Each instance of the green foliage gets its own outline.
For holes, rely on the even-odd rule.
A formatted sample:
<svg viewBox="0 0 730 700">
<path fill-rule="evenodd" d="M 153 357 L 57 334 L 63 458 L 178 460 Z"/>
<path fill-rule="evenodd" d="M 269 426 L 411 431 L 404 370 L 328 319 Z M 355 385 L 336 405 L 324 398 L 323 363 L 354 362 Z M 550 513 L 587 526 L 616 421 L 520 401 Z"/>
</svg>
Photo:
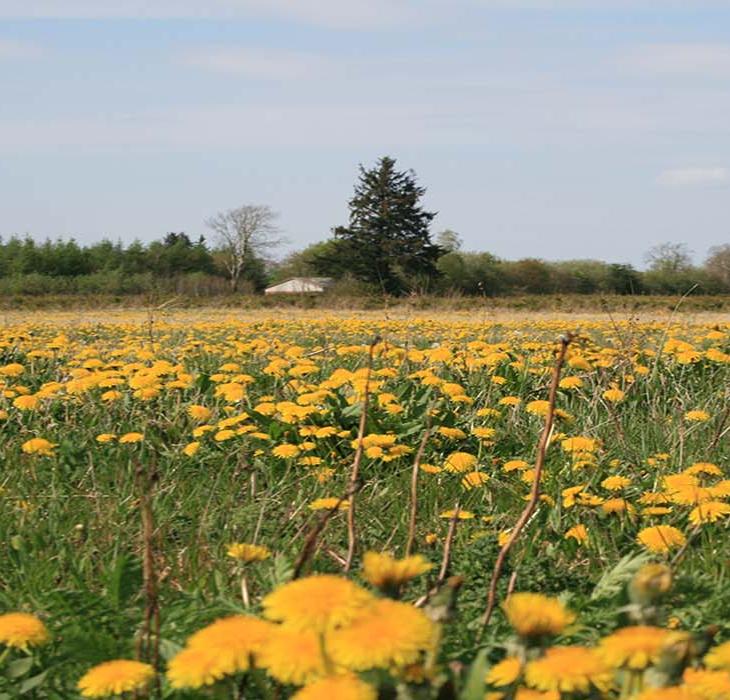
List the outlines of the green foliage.
<svg viewBox="0 0 730 700">
<path fill-rule="evenodd" d="M 60 330 L 49 323 L 18 326 L 0 348 L 0 366 L 18 361 L 29 368 L 24 377 L 6 379 L 35 393 L 48 382 L 65 382 L 86 360 L 147 366 L 162 359 L 192 375 L 190 384 L 142 401 L 126 386 L 121 400 L 105 404 L 100 386 L 83 393 L 50 395 L 36 411 L 19 412 L 3 397 L 11 418 L 1 423 L 0 456 L 4 471 L 0 539 L 8 544 L 0 553 L 0 609 L 36 611 L 50 626 L 54 640 L 29 662 L 17 654 L 9 693 L 72 698 L 73 685 L 88 666 L 110 658 L 133 656 L 144 613 L 141 568 L 139 500 L 134 476 L 137 465 L 154 462 L 160 477 L 154 494 L 163 658 L 170 658 L 192 632 L 219 616 L 241 610 L 241 568 L 225 557 L 226 544 L 253 539 L 272 548 L 273 557 L 245 569 L 255 612 L 262 594 L 290 578 L 304 537 L 318 517 L 307 508 L 309 501 L 345 492 L 361 406 L 344 388 L 321 399 L 327 411 L 307 423 L 350 431 L 319 440 L 308 453 L 336 471 L 321 482 L 306 465 L 272 457 L 272 447 L 283 442 L 302 443 L 299 427 L 256 409 L 261 396 L 297 401 L 292 375 L 263 371 L 275 357 L 309 358 L 315 365 L 304 384 L 322 382 L 336 369 L 362 370 L 373 333 L 386 337 L 390 351 L 377 354 L 374 369 L 403 410 L 391 413 L 374 398 L 366 421 L 369 433 L 394 433 L 399 444 L 417 448 L 430 406 L 440 426 L 461 428 L 467 436 L 457 439 L 434 433 L 422 461 L 439 466 L 454 449 L 471 452 L 490 479 L 485 486 L 466 490 L 460 473 L 420 473 L 416 549 L 438 565 L 449 521 L 440 514 L 458 502 L 476 517 L 460 522 L 453 542 L 451 573 L 465 577 L 457 606 L 458 617 L 443 641 L 448 661 L 471 664 L 487 583 L 498 548 L 497 534 L 513 526 L 528 486 L 499 465 L 516 458 L 531 462 L 541 420 L 520 408 L 505 408 L 499 398 L 516 395 L 525 403 L 545 395 L 544 351 L 564 325 L 556 322 L 516 325 L 361 320 L 314 324 L 309 316 L 289 322 L 211 323 L 207 312 L 201 324 L 165 324 L 161 334 L 133 318 L 125 325 L 73 323 L 62 327 L 75 347 L 37 354 Z M 637 552 L 636 533 L 651 521 L 642 512 L 605 514 L 599 507 L 563 508 L 562 489 L 580 483 L 607 498 L 600 481 L 616 472 L 634 480 L 625 494 L 635 503 L 643 490 L 656 490 L 664 474 L 700 461 L 726 465 L 730 446 L 725 439 L 714 442 L 726 404 L 727 365 L 702 359 L 685 365 L 657 352 L 664 340 L 663 329 L 622 322 L 591 331 L 586 353 L 617 358 L 610 366 L 568 371 L 585 380 L 580 390 L 560 392 L 559 407 L 572 415 L 557 431 L 598 438 L 603 444 L 596 462 L 577 471 L 556 442 L 549 449 L 543 489 L 556 505 L 541 504 L 508 558 L 499 588 L 500 599 L 513 575 L 516 589 L 570 597 L 570 606 L 581 611 L 580 625 L 566 634 L 566 641 L 592 642 L 613 625 L 617 596 L 646 556 Z M 672 613 L 690 630 L 712 621 L 727 625 L 730 597 L 726 562 L 727 526 L 722 521 L 703 528 L 686 551 L 670 602 Z M 407 509 L 413 452 L 390 462 L 366 456 L 362 464 L 363 488 L 357 498 L 359 555 L 367 548 L 401 550 L 408 532 Z M 203 404 L 214 412 L 211 425 L 240 409 L 270 440 L 244 435 L 220 443 L 206 432 L 200 452 L 189 458 L 182 451 L 196 425 L 185 409 L 190 404 Z M 346 515 L 335 513 L 321 536 L 310 569 L 340 572 L 339 558 L 347 547 Z M 460 383 L 474 403 L 447 400 L 437 386 L 419 382 L 414 373 L 423 368 L 417 357 L 440 343 L 455 356 L 429 364 L 443 382 Z M 222 364 L 235 361 L 252 380 L 243 399 L 233 407 L 216 394 Z M 484 640 L 487 650 L 457 693 L 478 693 L 482 665 L 496 660 L 495 645 L 507 628 L 498 610 Z M 601 399 L 602 391 L 634 371 L 633 363 L 656 365 L 656 372 L 634 376 L 613 421 Z M 467 364 L 464 353 L 472 341 L 510 349 L 495 365 Z M 23 454 L 19 445 L 37 435 L 59 444 L 54 457 Z M 136 445 L 97 442 L 97 434 L 144 430 L 145 441 Z M 566 530 L 580 520 L 591 535 L 583 547 L 563 538 Z M 682 422 L 684 409 L 704 407 L 713 417 L 706 424 Z M 685 529 L 688 508 L 678 506 L 666 520 Z M 408 590 L 414 600 L 427 591 L 434 581 L 423 577 Z M 497 430 L 494 441 L 477 439 L 472 430 L 487 425 Z M 686 336 L 705 349 L 704 330 L 693 327 Z M 672 461 L 648 464 L 647 457 L 666 451 Z M 500 409 L 491 419 L 476 412 L 486 406 Z M 519 350 L 526 341 L 537 342 L 541 350 Z M 730 347 L 723 339 L 712 341 L 727 353 Z M 428 544 L 426 534 L 435 534 L 439 544 Z"/>
<path fill-rule="evenodd" d="M 435 213 L 425 211 L 419 203 L 426 190 L 417 185 L 414 172 L 396 172 L 394 159 L 384 156 L 373 169 L 360 168 L 360 178 L 355 187 L 355 194 L 349 203 L 350 211 L 349 225 L 334 228 L 335 239 L 341 243 L 336 255 L 354 277 L 379 287 L 383 292 L 397 294 L 415 288 L 437 275 L 436 262 L 442 250 L 431 241 L 429 227 Z"/>
</svg>

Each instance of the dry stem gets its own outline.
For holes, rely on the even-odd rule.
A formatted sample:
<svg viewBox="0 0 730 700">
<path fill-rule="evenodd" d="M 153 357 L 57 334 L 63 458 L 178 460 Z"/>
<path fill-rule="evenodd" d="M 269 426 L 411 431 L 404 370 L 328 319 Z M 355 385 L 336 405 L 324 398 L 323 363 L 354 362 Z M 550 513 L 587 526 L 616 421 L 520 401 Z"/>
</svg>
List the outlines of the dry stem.
<svg viewBox="0 0 730 700">
<path fill-rule="evenodd" d="M 363 443 L 367 420 L 370 391 L 370 378 L 372 372 L 374 349 L 380 338 L 376 336 L 370 343 L 367 368 L 358 433 L 357 445 L 352 467 L 349 485 L 349 504 L 347 516 L 348 530 L 348 549 L 344 568 L 345 572 L 349 571 L 352 565 L 356 544 L 355 499 L 359 477 L 359 472 L 363 451 Z"/>
<path fill-rule="evenodd" d="M 449 527 L 444 545 L 441 567 L 436 581 L 432 588 L 424 595 L 415 602 L 415 607 L 421 607 L 427 603 L 433 595 L 437 593 L 447 577 L 451 556 L 452 548 L 460 513 L 460 504 L 457 502 L 454 507 L 452 516 L 450 520 Z"/>
<path fill-rule="evenodd" d="M 549 438 L 552 431 L 554 419 L 556 398 L 560 376 L 565 359 L 568 347 L 574 338 L 573 334 L 568 333 L 560 337 L 560 345 L 553 371 L 548 400 L 548 409 L 543 429 L 538 443 L 534 475 L 529 501 L 514 526 L 507 541 L 498 554 L 494 567 L 488 591 L 486 608 L 478 637 L 481 638 L 491 618 L 496 602 L 496 595 L 497 587 L 506 556 L 509 552 L 536 508 L 540 494 L 540 485 Z"/>
<path fill-rule="evenodd" d="M 157 479 L 157 473 L 155 467 L 151 464 L 146 468 L 140 464 L 136 470 L 136 478 L 139 494 L 143 556 L 143 583 L 145 602 L 145 609 L 142 633 L 138 641 L 137 650 L 138 657 L 146 660 L 155 668 L 159 668 L 160 652 L 159 648 L 160 638 L 160 613 L 158 593 L 158 579 L 156 567 L 154 540 L 155 536 L 154 517 L 152 505 L 153 490 Z M 159 695 L 159 678 L 157 691 Z"/>
<path fill-rule="evenodd" d="M 318 537 L 324 529 L 331 517 L 338 512 L 342 503 L 348 499 L 350 490 L 349 487 L 345 494 L 343 494 L 331 508 L 324 512 L 312 529 L 306 539 L 301 552 L 295 565 L 292 579 L 295 580 L 300 576 L 307 562 L 313 551 Z"/>
<path fill-rule="evenodd" d="M 417 514 L 417 496 L 418 476 L 420 465 L 431 430 L 430 421 L 430 415 L 431 411 L 430 406 L 427 409 L 427 419 L 426 428 L 423 435 L 413 463 L 411 478 L 410 507 L 409 526 L 407 540 L 405 548 L 405 557 L 410 556 L 415 539 L 415 534 Z"/>
</svg>

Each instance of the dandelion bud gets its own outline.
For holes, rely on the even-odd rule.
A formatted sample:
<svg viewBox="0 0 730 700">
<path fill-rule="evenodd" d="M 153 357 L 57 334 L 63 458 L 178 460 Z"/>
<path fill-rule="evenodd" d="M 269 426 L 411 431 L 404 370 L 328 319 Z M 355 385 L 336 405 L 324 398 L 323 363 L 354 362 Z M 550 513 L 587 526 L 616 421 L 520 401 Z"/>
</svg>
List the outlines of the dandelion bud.
<svg viewBox="0 0 730 700">
<path fill-rule="evenodd" d="M 698 658 L 700 649 L 697 643 L 697 639 L 687 632 L 669 632 L 666 637 L 661 649 L 658 661 L 648 672 L 646 678 L 647 684 L 651 687 L 665 687 L 676 685 L 681 678 L 684 671 L 694 660 Z"/>
<path fill-rule="evenodd" d="M 670 568 L 663 564 L 654 563 L 643 566 L 635 575 L 629 585 L 628 591 L 631 602 L 637 606 L 644 607 L 654 604 L 668 591 L 672 583 L 672 576 Z"/>
</svg>

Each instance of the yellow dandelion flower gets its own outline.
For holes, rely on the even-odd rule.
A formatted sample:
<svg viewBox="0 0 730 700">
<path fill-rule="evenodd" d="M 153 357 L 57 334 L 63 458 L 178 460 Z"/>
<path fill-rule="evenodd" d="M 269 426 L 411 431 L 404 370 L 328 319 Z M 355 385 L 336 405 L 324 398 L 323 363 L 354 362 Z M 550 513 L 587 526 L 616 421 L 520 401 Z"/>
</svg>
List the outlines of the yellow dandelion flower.
<svg viewBox="0 0 730 700">
<path fill-rule="evenodd" d="M 651 552 L 656 553 L 666 554 L 672 549 L 685 545 L 686 539 L 682 532 L 673 526 L 665 525 L 657 525 L 642 529 L 639 533 L 637 538 L 638 542 Z"/>
<path fill-rule="evenodd" d="M 721 501 L 707 501 L 697 506 L 690 512 L 689 517 L 690 522 L 694 525 L 698 525 L 715 522 L 726 517 L 730 514 L 730 505 Z"/>
<path fill-rule="evenodd" d="M 191 457 L 195 455 L 199 451 L 201 444 L 199 441 L 192 441 L 185 446 L 182 451 L 186 456 Z"/>
<path fill-rule="evenodd" d="M 475 471 L 467 474 L 462 478 L 461 483 L 464 488 L 468 490 L 478 487 L 486 483 L 489 479 L 489 475 L 482 472 Z"/>
<path fill-rule="evenodd" d="M 613 388 L 603 392 L 602 396 L 605 400 L 611 403 L 615 403 L 619 402 L 625 398 L 625 392 L 617 388 Z"/>
<path fill-rule="evenodd" d="M 272 450 L 272 454 L 277 457 L 284 459 L 292 458 L 297 456 L 300 454 L 300 450 L 298 446 L 293 444 L 289 444 L 285 443 L 276 447 Z"/>
<path fill-rule="evenodd" d="M 636 509 L 625 498 L 612 498 L 603 502 L 600 507 L 603 512 L 609 514 L 618 514 L 626 512 L 633 513 Z"/>
<path fill-rule="evenodd" d="M 494 438 L 496 434 L 496 430 L 494 428 L 482 427 L 477 427 L 472 429 L 472 434 L 476 437 L 483 440 L 488 440 Z"/>
<path fill-rule="evenodd" d="M 522 662 L 517 656 L 508 656 L 490 669 L 486 676 L 486 683 L 492 686 L 499 687 L 511 685 L 518 679 L 522 671 Z"/>
<path fill-rule="evenodd" d="M 521 403 L 521 399 L 516 396 L 506 396 L 497 401 L 498 405 L 512 406 L 516 406 Z M 499 415 L 499 413 L 494 410 L 493 414 Z M 489 408 L 485 410 L 490 410 Z"/>
<path fill-rule="evenodd" d="M 509 460 L 502 465 L 502 470 L 506 472 L 517 471 L 523 471 L 529 469 L 530 465 L 526 461 L 522 460 Z"/>
<path fill-rule="evenodd" d="M 526 412 L 531 413 L 529 414 L 540 416 L 546 416 L 549 409 L 549 402 L 544 400 L 535 400 L 527 403 L 525 407 Z"/>
<path fill-rule="evenodd" d="M 592 453 L 598 448 L 599 444 L 597 440 L 583 436 L 575 436 L 573 437 L 565 438 L 560 443 L 563 450 L 569 453 Z"/>
<path fill-rule="evenodd" d="M 276 627 L 267 639 L 257 657 L 259 665 L 266 669 L 270 676 L 283 683 L 288 683 L 300 685 L 310 682 L 325 675 L 326 671 L 319 635 L 312 630 L 297 630 L 286 626 Z"/>
<path fill-rule="evenodd" d="M 349 509 L 349 503 L 348 501 L 333 497 L 325 497 L 323 498 L 316 499 L 307 506 L 311 510 L 330 510 L 336 508 L 343 511 Z"/>
<path fill-rule="evenodd" d="M 312 629 L 320 632 L 349 622 L 358 615 L 361 609 L 372 602 L 373 596 L 367 591 L 347 579 L 332 575 L 314 575 L 284 584 L 265 597 L 262 602 L 265 616 L 269 619 L 282 622 L 296 629 Z"/>
<path fill-rule="evenodd" d="M 562 603 L 557 599 L 534 593 L 514 593 L 508 597 L 503 606 L 504 611 L 510 624 L 520 636 L 528 638 L 559 634 L 568 625 L 574 621 L 575 615 L 566 609 Z"/>
<path fill-rule="evenodd" d="M 706 700 L 706 698 L 693 692 L 691 689 L 685 686 L 670 686 L 670 687 L 646 689 L 637 696 L 635 700 Z"/>
<path fill-rule="evenodd" d="M 442 426 L 437 429 L 437 433 L 449 439 L 456 440 L 460 440 L 466 438 L 466 433 L 462 430 L 458 428 L 450 427 L 446 426 Z"/>
<path fill-rule="evenodd" d="M 560 693 L 556 691 L 540 691 L 528 688 L 518 688 L 514 700 L 560 700 Z"/>
<path fill-rule="evenodd" d="M 632 481 L 630 478 L 617 475 L 615 476 L 608 477 L 601 482 L 602 487 L 610 491 L 619 491 L 631 485 Z"/>
<path fill-rule="evenodd" d="M 229 649 L 237 646 L 236 652 L 250 654 L 257 652 L 275 628 L 273 624 L 261 619 L 247 615 L 235 615 L 219 619 L 195 633 L 187 640 L 187 646 L 192 648 L 205 647 L 219 647 Z M 242 670 L 244 665 L 248 668 L 248 660 L 242 658 L 238 663 Z"/>
<path fill-rule="evenodd" d="M 611 685 L 611 673 L 601 660 L 595 650 L 579 646 L 556 646 L 548 649 L 544 656 L 528 663 L 525 670 L 526 684 L 538 690 L 571 693 L 588 693 L 593 685 L 601 691 L 606 691 Z"/>
<path fill-rule="evenodd" d="M 724 671 L 716 671 L 691 668 L 686 669 L 683 675 L 684 687 L 694 693 L 703 700 L 722 700 L 730 697 L 730 674 Z"/>
<path fill-rule="evenodd" d="M 171 660 L 167 675 L 174 688 L 197 688 L 214 683 L 225 676 L 248 670 L 252 664 L 254 658 L 277 628 L 272 624 L 254 617 L 243 615 L 238 615 L 218 620 L 197 632 L 189 638 L 186 648 Z"/>
<path fill-rule="evenodd" d="M 45 644 L 51 637 L 42 621 L 32 614 L 20 612 L 12 612 L 0 615 L 0 643 L 8 647 L 26 650 L 30 647 Z"/>
<path fill-rule="evenodd" d="M 53 449 L 58 446 L 56 443 L 52 443 L 43 438 L 33 438 L 24 442 L 21 447 L 22 451 L 27 454 L 38 454 L 44 456 L 51 456 L 54 454 Z"/>
<path fill-rule="evenodd" d="M 170 660 L 166 674 L 171 686 L 176 689 L 183 689 L 188 688 L 195 689 L 214 684 L 226 676 L 236 672 L 235 658 L 231 655 L 221 653 L 220 647 L 187 646 Z"/>
<path fill-rule="evenodd" d="M 703 474 L 714 476 L 722 476 L 722 471 L 715 463 L 702 462 L 692 463 L 688 468 L 684 470 L 684 473 L 692 475 Z"/>
<path fill-rule="evenodd" d="M 377 700 L 377 689 L 350 673 L 323 678 L 315 681 L 303 687 L 292 696 L 292 700 Z"/>
<path fill-rule="evenodd" d="M 669 501 L 668 497 L 664 493 L 646 492 L 638 499 L 638 503 L 645 505 L 663 505 L 668 503 Z"/>
<path fill-rule="evenodd" d="M 572 539 L 579 544 L 585 544 L 588 540 L 588 531 L 584 524 L 577 524 L 569 529 L 565 534 L 563 538 L 567 540 Z"/>
<path fill-rule="evenodd" d="M 155 675 L 154 669 L 148 664 L 132 660 L 119 659 L 102 663 L 90 669 L 78 682 L 77 686 L 82 696 L 90 698 L 99 698 L 118 695 L 144 689 Z"/>
<path fill-rule="evenodd" d="M 196 404 L 188 406 L 188 412 L 189 416 L 195 420 L 200 422 L 204 422 L 208 420 L 212 415 L 212 411 L 208 408 L 202 405 L 194 405 Z"/>
<path fill-rule="evenodd" d="M 311 473 L 316 479 L 318 483 L 323 484 L 330 480 L 335 474 L 335 470 L 331 468 L 326 467 L 322 467 L 312 471 Z"/>
<path fill-rule="evenodd" d="M 510 539 L 512 532 L 512 528 L 502 531 L 497 534 L 497 541 L 500 548 L 504 547 Z"/>
<path fill-rule="evenodd" d="M 24 395 L 18 397 L 13 400 L 13 406 L 18 409 L 23 411 L 28 410 L 33 410 L 38 406 L 39 402 L 39 397 L 32 395 Z"/>
<path fill-rule="evenodd" d="M 363 577 L 372 585 L 385 590 L 396 590 L 404 583 L 430 570 L 433 565 L 420 555 L 416 555 L 397 560 L 388 553 L 379 553 L 372 551 L 367 551 L 363 559 Z"/>
<path fill-rule="evenodd" d="M 431 648 L 435 641 L 436 627 L 423 611 L 408 604 L 387 599 L 379 599 L 360 611 L 359 615 L 346 626 L 335 630 L 330 636 L 328 648 L 334 661 L 338 664 L 353 670 L 360 671 L 372 668 L 388 668 L 395 665 L 400 667 L 415 663 L 423 652 Z"/>
<path fill-rule="evenodd" d="M 672 513 L 672 508 L 665 506 L 648 506 L 650 507 L 643 508 L 640 515 L 647 517 L 666 515 Z"/>
<path fill-rule="evenodd" d="M 474 513 L 467 510 L 459 509 L 457 517 L 458 520 L 465 520 L 474 518 Z M 440 517 L 443 519 L 450 519 L 454 518 L 455 514 L 455 509 L 450 509 L 440 513 Z"/>
<path fill-rule="evenodd" d="M 628 626 L 620 629 L 600 641 L 597 652 L 606 665 L 613 669 L 626 668 L 633 670 L 642 670 L 657 662 L 668 634 L 667 630 L 661 628 L 648 626 Z"/>
<path fill-rule="evenodd" d="M 705 665 L 712 669 L 720 669 L 730 671 L 730 640 L 713 648 L 704 658 Z"/>
<path fill-rule="evenodd" d="M 441 467 L 426 463 L 422 463 L 418 466 L 423 472 L 431 474 L 441 473 L 443 471 L 442 467 Z"/>
<path fill-rule="evenodd" d="M 227 551 L 228 556 L 244 563 L 267 560 L 271 555 L 271 551 L 266 546 L 244 543 L 233 543 L 228 546 Z"/>
<path fill-rule="evenodd" d="M 464 452 L 453 452 L 447 456 L 444 462 L 444 467 L 446 471 L 457 473 L 467 472 L 475 467 L 477 463 L 477 459 L 474 455 Z"/>
<path fill-rule="evenodd" d="M 709 420 L 711 416 L 708 412 L 701 410 L 692 410 L 685 413 L 684 417 L 686 421 L 693 422 L 705 422 Z"/>
<path fill-rule="evenodd" d="M 142 442 L 144 439 L 144 434 L 137 432 L 130 432 L 125 434 L 120 437 L 118 442 L 122 444 L 132 444 Z"/>
</svg>

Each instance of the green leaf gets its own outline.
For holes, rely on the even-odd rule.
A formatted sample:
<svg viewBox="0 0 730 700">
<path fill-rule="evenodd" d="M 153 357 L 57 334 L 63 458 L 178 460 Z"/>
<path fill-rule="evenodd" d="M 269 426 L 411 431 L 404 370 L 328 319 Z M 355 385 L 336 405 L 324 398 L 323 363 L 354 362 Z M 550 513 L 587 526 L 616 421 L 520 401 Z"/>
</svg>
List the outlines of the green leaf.
<svg viewBox="0 0 730 700">
<path fill-rule="evenodd" d="M 362 403 L 359 401 L 351 405 L 350 405 L 342 410 L 342 417 L 346 418 L 351 417 L 359 417 L 362 412 Z"/>
<path fill-rule="evenodd" d="M 197 378 L 195 383 L 198 389 L 204 394 L 209 389 L 212 384 L 209 375 L 205 373 L 201 373 Z"/>
<path fill-rule="evenodd" d="M 184 648 L 181 644 L 165 638 L 161 638 L 159 648 L 162 659 L 168 661 L 180 652 Z"/>
<path fill-rule="evenodd" d="M 33 657 L 27 657 L 15 660 L 14 660 L 7 665 L 7 676 L 14 679 L 24 675 L 30 670 L 33 664 Z"/>
<path fill-rule="evenodd" d="M 591 595 L 591 599 L 594 600 L 605 598 L 609 598 L 619 593 L 639 569 L 651 559 L 650 553 L 640 553 L 636 555 L 629 554 L 623 557 L 612 569 L 605 571 L 597 583 Z"/>
<path fill-rule="evenodd" d="M 464 688 L 460 696 L 460 700 L 483 700 L 485 693 L 485 679 L 488 667 L 487 660 L 487 649 L 481 649 L 470 667 Z"/>
<path fill-rule="evenodd" d="M 273 559 L 273 566 L 270 573 L 270 577 L 272 588 L 276 587 L 291 580 L 294 568 L 292 563 L 284 554 L 276 554 Z"/>
<path fill-rule="evenodd" d="M 109 575 L 107 592 L 111 603 L 117 609 L 122 607 L 140 590 L 142 583 L 142 573 L 140 564 L 137 559 L 126 554 L 123 554 L 116 557 L 113 567 Z"/>
<path fill-rule="evenodd" d="M 22 695 L 38 687 L 45 681 L 48 671 L 46 670 L 41 673 L 24 680 L 20 685 L 19 690 L 19 694 Z"/>
</svg>

